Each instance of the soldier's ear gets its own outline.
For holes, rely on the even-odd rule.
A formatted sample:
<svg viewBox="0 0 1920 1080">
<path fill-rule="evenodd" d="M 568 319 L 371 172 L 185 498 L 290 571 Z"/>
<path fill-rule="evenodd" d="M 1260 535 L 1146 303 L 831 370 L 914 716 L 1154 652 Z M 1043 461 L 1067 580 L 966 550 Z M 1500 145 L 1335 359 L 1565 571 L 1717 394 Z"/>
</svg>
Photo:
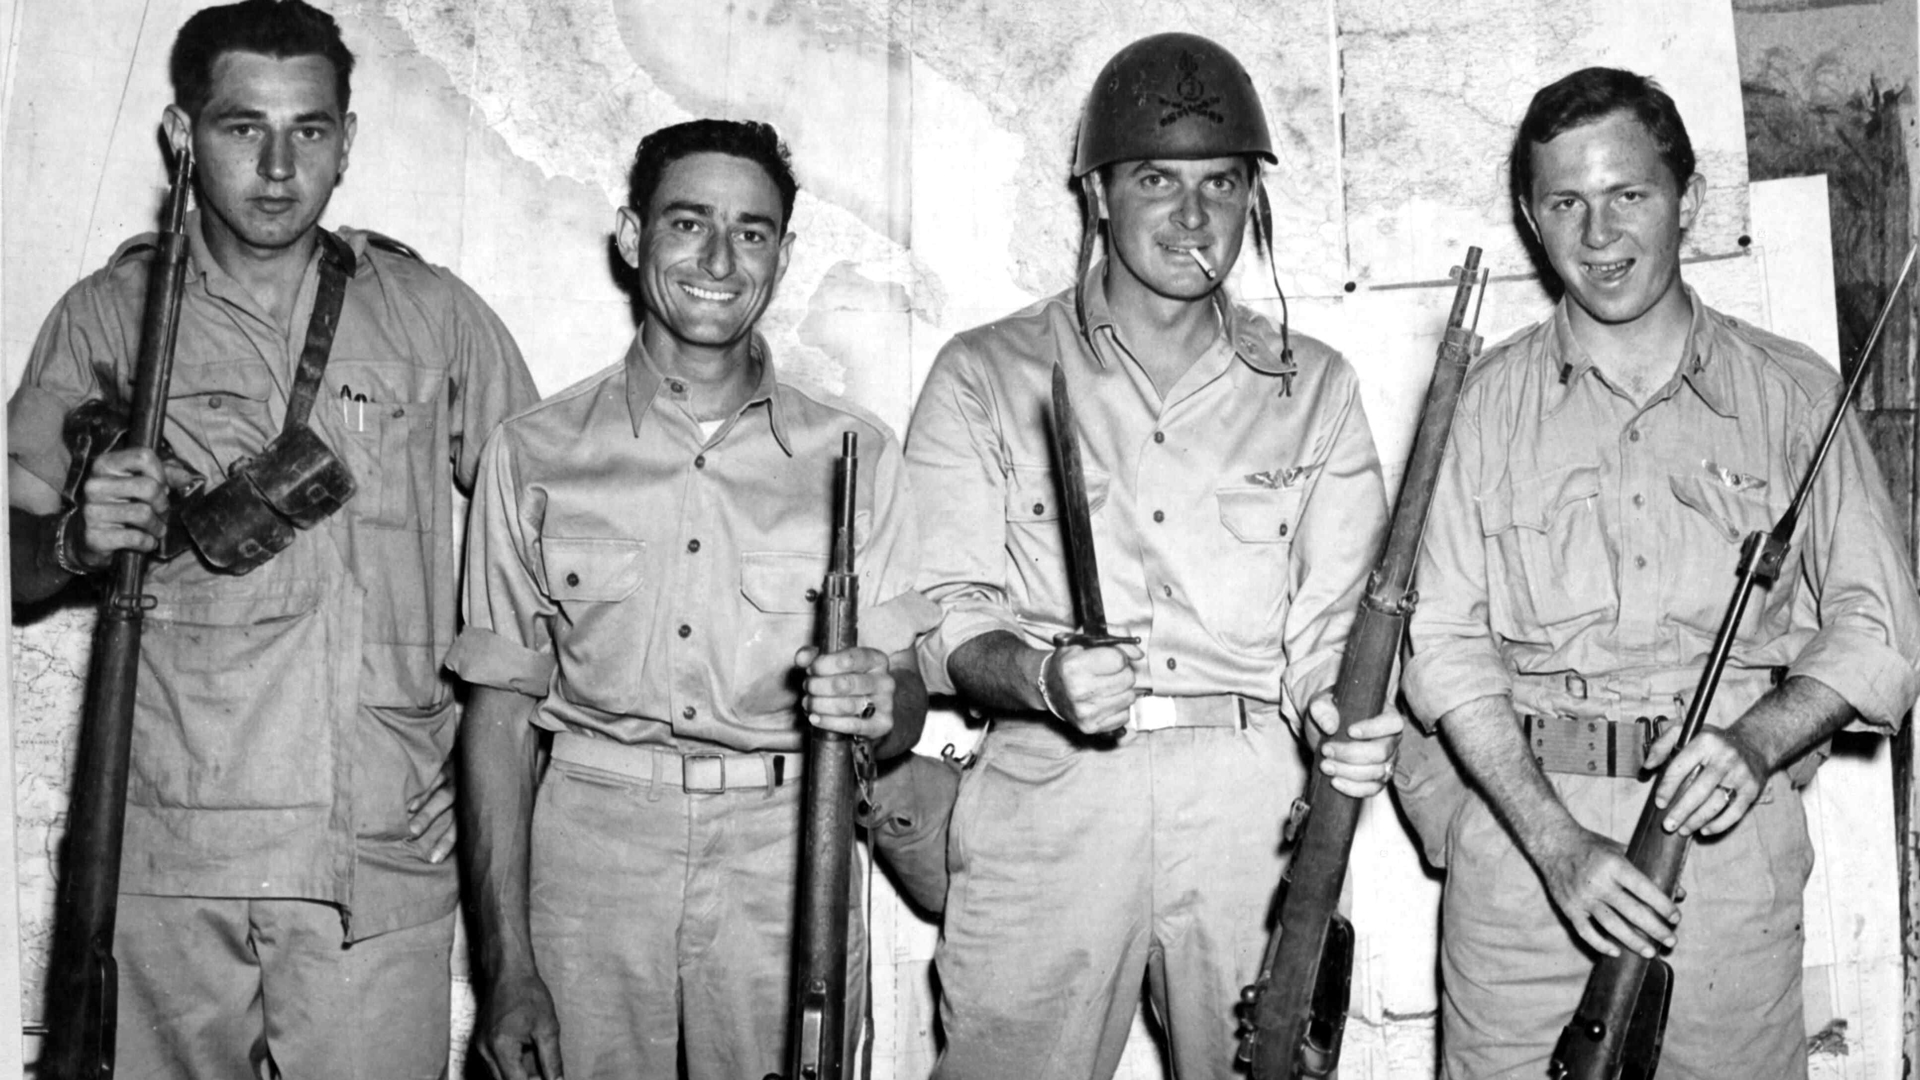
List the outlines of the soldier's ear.
<svg viewBox="0 0 1920 1080">
<path fill-rule="evenodd" d="M 638 270 L 640 262 L 640 249 L 643 227 L 638 215 L 632 208 L 623 206 L 617 211 L 616 218 L 615 239 L 617 248 L 623 260 L 632 268 Z"/>
<path fill-rule="evenodd" d="M 1100 169 L 1096 169 L 1087 176 L 1092 196 L 1096 220 L 1105 221 L 1110 219 L 1105 193 L 1104 178 Z"/>
<path fill-rule="evenodd" d="M 164 111 L 161 124 L 163 133 L 173 154 L 177 156 L 191 151 L 192 143 L 192 122 L 186 111 L 176 104 L 169 104 Z"/>
</svg>

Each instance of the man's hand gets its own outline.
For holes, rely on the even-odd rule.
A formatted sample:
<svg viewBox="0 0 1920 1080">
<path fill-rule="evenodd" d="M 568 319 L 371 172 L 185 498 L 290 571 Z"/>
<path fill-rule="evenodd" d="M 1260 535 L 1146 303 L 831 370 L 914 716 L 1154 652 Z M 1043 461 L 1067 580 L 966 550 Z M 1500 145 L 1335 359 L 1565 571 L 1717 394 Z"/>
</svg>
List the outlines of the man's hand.
<svg viewBox="0 0 1920 1080">
<path fill-rule="evenodd" d="M 456 843 L 457 826 L 452 810 L 455 802 L 455 768 L 453 760 L 449 758 L 428 790 L 408 804 L 410 837 L 424 840 L 429 850 L 428 861 L 435 864 L 442 862 L 452 851 Z"/>
<path fill-rule="evenodd" d="M 1653 769 L 1672 758 L 1653 796 L 1657 807 L 1666 812 L 1661 825 L 1669 834 L 1714 836 L 1725 832 L 1739 822 L 1759 798 L 1771 773 L 1762 756 L 1736 729 L 1704 729 L 1676 754 L 1674 749 L 1681 733 L 1677 724 L 1653 745 L 1646 764 Z"/>
<path fill-rule="evenodd" d="M 1106 733 L 1122 728 L 1129 720 L 1131 708 L 1138 696 L 1132 664 L 1145 657 L 1138 645 L 1122 643 L 1090 647 L 1066 644 L 1043 657 L 1040 671 L 1046 703 L 1058 719 L 1086 735 Z"/>
<path fill-rule="evenodd" d="M 78 529 L 72 536 L 73 556 L 86 568 L 104 568 L 117 550 L 155 551 L 166 532 L 170 483 L 185 484 L 189 475 L 178 466 L 164 467 L 155 450 L 142 448 L 111 451 L 96 458 L 81 489 Z"/>
<path fill-rule="evenodd" d="M 807 670 L 802 704 L 810 722 L 820 729 L 879 741 L 893 729 L 895 684 L 886 653 L 860 646 L 825 655 L 811 645 L 798 651 L 794 664 Z"/>
<path fill-rule="evenodd" d="M 1311 722 L 1307 727 L 1309 742 L 1317 747 L 1320 772 L 1332 778 L 1334 789 L 1356 798 L 1365 798 L 1382 790 L 1392 775 L 1404 719 L 1394 709 L 1354 723 L 1344 738 L 1328 738 L 1338 730 L 1339 712 L 1330 692 L 1324 690 L 1310 701 L 1308 711 Z"/>
<path fill-rule="evenodd" d="M 1569 822 L 1566 829 L 1558 833 L 1534 859 L 1554 904 L 1587 944 L 1606 956 L 1618 956 L 1621 944 L 1650 959 L 1655 955 L 1655 943 L 1671 950 L 1676 940 L 1673 928 L 1681 916 L 1678 906 L 1626 858 L 1621 844 Z"/>
<path fill-rule="evenodd" d="M 473 1043 L 498 1080 L 563 1080 L 558 1021 L 550 993 L 538 975 L 530 972 L 522 976 L 495 980 L 488 990 L 477 1017 Z"/>
</svg>

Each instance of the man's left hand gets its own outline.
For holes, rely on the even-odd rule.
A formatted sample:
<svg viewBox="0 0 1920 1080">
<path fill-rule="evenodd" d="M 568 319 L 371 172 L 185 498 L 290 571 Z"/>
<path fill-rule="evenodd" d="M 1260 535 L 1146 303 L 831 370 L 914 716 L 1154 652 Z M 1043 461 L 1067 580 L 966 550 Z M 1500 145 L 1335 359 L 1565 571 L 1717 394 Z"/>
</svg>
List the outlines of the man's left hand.
<svg viewBox="0 0 1920 1080">
<path fill-rule="evenodd" d="M 410 835 L 428 846 L 428 862 L 439 864 L 451 854 L 456 842 L 455 816 L 451 813 L 455 800 L 454 764 L 451 757 L 444 765 L 428 790 L 408 803 Z"/>
<path fill-rule="evenodd" d="M 1365 798 L 1382 790 L 1392 775 L 1400 737 L 1405 721 L 1398 712 L 1391 710 L 1352 724 L 1343 738 L 1331 738 L 1339 729 L 1339 712 L 1330 692 L 1323 691 L 1312 699 L 1308 706 L 1310 742 L 1318 743 L 1320 772 L 1330 777 L 1335 789 L 1355 798 Z"/>
<path fill-rule="evenodd" d="M 801 704 L 811 723 L 818 728 L 878 741 L 892 731 L 895 685 L 887 654 L 871 648 L 856 647 L 825 655 L 812 646 L 801 649 L 794 661 L 807 672 Z"/>
<path fill-rule="evenodd" d="M 1654 794 L 1655 804 L 1666 812 L 1662 822 L 1664 830 L 1685 836 L 1722 834 L 1737 824 L 1760 797 L 1770 773 L 1760 753 L 1733 730 L 1705 728 L 1676 755 L 1675 750 L 1681 731 L 1677 724 L 1655 742 L 1647 759 L 1647 768 L 1657 768 L 1672 758 Z"/>
</svg>

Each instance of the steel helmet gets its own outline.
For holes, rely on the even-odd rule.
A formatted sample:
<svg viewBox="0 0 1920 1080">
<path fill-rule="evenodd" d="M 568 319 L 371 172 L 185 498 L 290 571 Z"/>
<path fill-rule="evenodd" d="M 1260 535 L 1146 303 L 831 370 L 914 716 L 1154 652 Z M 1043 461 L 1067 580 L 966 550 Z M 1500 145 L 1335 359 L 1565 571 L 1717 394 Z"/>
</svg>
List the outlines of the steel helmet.
<svg viewBox="0 0 1920 1080">
<path fill-rule="evenodd" d="M 1276 165 L 1266 118 L 1249 74 L 1230 52 L 1207 38 L 1185 33 L 1164 33 L 1140 39 L 1120 50 L 1103 68 L 1088 96 L 1079 131 L 1073 175 L 1077 178 L 1112 162 L 1155 158 L 1188 159 L 1254 154 Z"/>
</svg>

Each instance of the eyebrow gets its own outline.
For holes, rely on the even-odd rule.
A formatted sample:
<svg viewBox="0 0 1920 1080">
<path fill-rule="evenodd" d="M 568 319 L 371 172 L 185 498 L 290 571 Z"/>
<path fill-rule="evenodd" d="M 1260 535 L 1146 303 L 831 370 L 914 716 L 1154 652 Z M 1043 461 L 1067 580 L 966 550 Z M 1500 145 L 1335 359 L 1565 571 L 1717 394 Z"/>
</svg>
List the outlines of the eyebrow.
<svg viewBox="0 0 1920 1080">
<path fill-rule="evenodd" d="M 268 120 L 268 114 L 261 109 L 238 106 L 210 110 L 205 116 L 214 121 L 244 120 L 263 121 Z M 324 110 L 316 110 L 299 114 L 292 119 L 295 125 L 308 125 L 317 123 L 338 124 L 340 119 L 332 113 Z"/>
<path fill-rule="evenodd" d="M 714 219 L 718 216 L 713 205 L 685 200 L 674 200 L 662 207 L 660 213 L 663 215 L 677 211 L 687 212 Z M 778 221 L 767 215 L 749 212 L 738 215 L 737 223 L 760 225 L 772 231 L 778 231 Z"/>
</svg>

